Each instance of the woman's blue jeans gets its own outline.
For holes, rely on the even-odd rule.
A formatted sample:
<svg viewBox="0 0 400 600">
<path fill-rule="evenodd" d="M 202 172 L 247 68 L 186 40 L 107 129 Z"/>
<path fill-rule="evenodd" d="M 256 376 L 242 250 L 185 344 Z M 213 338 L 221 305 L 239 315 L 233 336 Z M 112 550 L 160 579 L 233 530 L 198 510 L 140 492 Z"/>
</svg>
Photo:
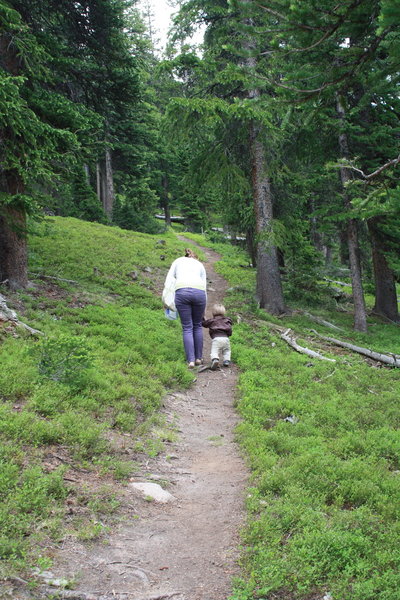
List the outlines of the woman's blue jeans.
<svg viewBox="0 0 400 600">
<path fill-rule="evenodd" d="M 183 333 L 183 341 L 187 362 L 193 362 L 198 359 L 202 359 L 203 343 L 203 337 L 202 320 L 206 306 L 206 295 L 205 291 L 193 288 L 182 288 L 175 291 L 175 304 L 180 317 Z"/>
</svg>

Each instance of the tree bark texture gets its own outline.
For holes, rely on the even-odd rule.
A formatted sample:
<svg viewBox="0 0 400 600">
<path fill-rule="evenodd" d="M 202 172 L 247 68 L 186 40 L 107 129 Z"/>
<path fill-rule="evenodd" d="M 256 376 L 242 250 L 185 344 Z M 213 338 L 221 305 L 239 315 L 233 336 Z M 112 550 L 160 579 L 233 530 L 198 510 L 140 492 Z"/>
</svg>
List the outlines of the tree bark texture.
<svg viewBox="0 0 400 600">
<path fill-rule="evenodd" d="M 251 263 L 253 267 L 256 267 L 257 263 L 257 255 L 255 239 L 254 230 L 253 228 L 250 228 L 246 230 L 246 244 L 247 250 L 251 259 Z"/>
<path fill-rule="evenodd" d="M 110 220 L 112 219 L 112 215 L 115 197 L 113 175 L 112 160 L 111 151 L 107 148 L 104 155 L 104 159 L 98 161 L 96 168 L 96 186 L 98 199 L 102 206 L 105 213 Z"/>
<path fill-rule="evenodd" d="M 165 172 L 162 176 L 162 180 L 163 198 L 162 203 L 164 211 L 165 219 L 165 224 L 167 228 L 171 227 L 171 215 L 170 210 L 169 197 L 168 178 L 166 173 Z"/>
<path fill-rule="evenodd" d="M 27 254 L 26 231 L 26 216 L 24 211 L 9 205 L 1 207 L 0 216 L 0 281 L 7 281 L 8 286 L 14 290 L 26 287 L 28 282 L 27 273 Z"/>
<path fill-rule="evenodd" d="M 400 318 L 399 315 L 396 288 L 394 274 L 388 263 L 385 254 L 385 249 L 384 240 L 378 229 L 378 218 L 372 218 L 368 220 L 368 228 L 371 240 L 373 265 L 375 288 L 375 301 L 374 312 L 395 322 L 399 322 Z"/>
<path fill-rule="evenodd" d="M 90 186 L 90 168 L 86 163 L 83 168 L 84 168 L 85 175 L 87 184 Z"/>
<path fill-rule="evenodd" d="M 111 151 L 108 147 L 105 152 L 105 190 L 104 201 L 103 208 L 104 206 L 104 211 L 110 220 L 112 219 L 112 215 L 114 203 L 115 196 L 114 187 L 113 174 L 111 154 Z"/>
<path fill-rule="evenodd" d="M 353 291 L 354 313 L 354 329 L 363 332 L 367 332 L 366 310 L 362 284 L 361 266 L 357 224 L 356 219 L 349 219 L 347 226 L 347 237 L 351 278 Z M 346 191 L 346 183 L 352 179 L 351 171 L 345 167 L 340 167 L 340 176 L 343 188 L 343 198 L 345 209 L 351 209 L 350 200 Z M 343 130 L 339 135 L 339 146 L 342 158 L 349 158 L 349 151 L 347 135 Z M 337 113 L 343 125 L 345 118 L 345 110 L 341 98 L 337 95 Z"/>
<path fill-rule="evenodd" d="M 100 204 L 103 206 L 103 202 L 102 183 L 102 174 L 100 162 L 97 162 L 96 167 L 96 186 L 97 196 Z"/>
<path fill-rule="evenodd" d="M 284 301 L 276 246 L 272 243 L 272 221 L 273 217 L 272 196 L 269 179 L 266 170 L 265 151 L 262 142 L 258 139 L 259 127 L 253 121 L 250 125 L 250 138 L 252 169 L 252 185 L 256 225 L 257 247 L 257 295 L 261 308 L 265 308 L 268 312 L 275 315 L 284 313 L 286 309 Z"/>
<path fill-rule="evenodd" d="M 249 124 L 249 135 L 251 166 L 253 201 L 256 225 L 256 253 L 257 275 L 257 297 L 261 308 L 265 308 L 267 312 L 276 315 L 284 313 L 286 309 L 284 301 L 278 258 L 277 249 L 272 240 L 273 216 L 273 199 L 267 169 L 267 164 L 264 146 L 261 140 L 262 125 L 254 120 Z M 244 46 L 249 54 L 243 61 L 243 66 L 249 71 L 255 71 L 257 65 L 256 50 L 254 40 L 249 32 L 247 37 L 244 41 Z M 249 100 L 260 98 L 261 92 L 255 87 L 246 93 Z M 251 28 L 254 24 L 253 19 L 245 18 L 244 23 Z M 250 4 L 250 0 L 244 0 L 243 4 Z"/>
</svg>

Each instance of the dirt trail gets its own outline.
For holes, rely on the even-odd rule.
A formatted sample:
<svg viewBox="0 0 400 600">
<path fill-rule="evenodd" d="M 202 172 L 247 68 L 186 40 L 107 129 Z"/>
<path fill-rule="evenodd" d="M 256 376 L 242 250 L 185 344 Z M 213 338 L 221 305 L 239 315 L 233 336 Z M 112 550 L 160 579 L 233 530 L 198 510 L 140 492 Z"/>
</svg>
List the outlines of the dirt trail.
<svg viewBox="0 0 400 600">
<path fill-rule="evenodd" d="M 235 366 L 213 372 L 209 370 L 194 375 L 196 380 L 190 390 L 184 393 L 171 394 L 165 399 L 164 410 L 167 420 L 177 425 L 179 441 L 167 444 L 165 453 L 141 465 L 141 475 L 134 478 L 136 482 L 151 481 L 160 483 L 176 498 L 168 503 L 150 502 L 136 490 L 129 488 L 131 499 L 124 519 L 111 533 L 105 542 L 92 545 L 67 541 L 61 550 L 51 570 L 56 576 L 74 580 L 73 589 L 80 592 L 73 598 L 131 600 L 160 600 L 166 598 L 177 600 L 226 600 L 231 590 L 231 579 L 237 573 L 238 535 L 244 518 L 243 497 L 247 472 L 233 439 L 233 429 L 238 419 L 233 408 L 236 380 Z M 219 257 L 208 248 L 206 267 L 209 282 L 208 305 L 222 300 L 226 285 L 224 280 L 214 272 L 213 264 Z M 205 329 L 205 361 L 209 362 L 210 342 L 208 333 Z"/>
</svg>

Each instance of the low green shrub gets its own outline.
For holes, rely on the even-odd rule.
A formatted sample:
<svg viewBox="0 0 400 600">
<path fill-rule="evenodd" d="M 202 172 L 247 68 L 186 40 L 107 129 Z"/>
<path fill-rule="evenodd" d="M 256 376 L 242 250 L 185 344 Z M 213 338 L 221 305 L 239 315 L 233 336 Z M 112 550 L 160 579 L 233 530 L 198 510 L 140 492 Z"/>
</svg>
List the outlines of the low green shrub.
<svg viewBox="0 0 400 600">
<path fill-rule="evenodd" d="M 12 466 L 0 478 L 0 546 L 9 563 L 27 564 L 30 560 L 30 544 L 34 545 L 41 526 L 44 535 L 62 538 L 62 528 L 55 526 L 57 515 L 63 512 L 64 495 L 51 492 L 48 473 L 36 469 L 28 484 L 28 473 L 59 445 L 68 463 L 96 471 L 100 477 L 124 479 L 133 473 L 134 463 L 126 458 L 119 448 L 117 437 L 129 432 L 136 444 L 153 455 L 163 446 L 161 440 L 148 441 L 153 421 L 167 387 L 188 386 L 193 380 L 185 365 L 179 324 L 170 322 L 164 318 L 159 291 L 170 263 L 183 252 L 184 244 L 171 232 L 154 236 L 69 218 L 54 217 L 34 226 L 29 243 L 30 269 L 34 274 L 34 287 L 8 298 L 11 307 L 13 300 L 22 319 L 45 334 L 38 339 L 24 335 L 17 337 L 2 336 L 0 346 L 0 460 Z M 96 526 L 96 516 L 90 524 L 85 516 L 80 526 L 82 538 L 89 539 L 99 534 L 104 528 Z M 26 503 L 22 502 L 16 482 L 26 491 Z M 93 512 L 101 511 L 102 503 L 93 499 Z M 20 526 L 11 526 L 11 520 L 17 520 Z M 41 273 L 56 279 L 40 278 Z"/>
<path fill-rule="evenodd" d="M 80 387 L 82 380 L 82 375 L 93 363 L 87 343 L 83 336 L 74 336 L 65 334 L 61 334 L 54 338 L 46 338 L 40 342 L 38 349 L 38 368 L 39 374 L 48 379 L 69 385 L 72 387 Z"/>
<path fill-rule="evenodd" d="M 225 301 L 231 315 L 241 315 L 241 324 L 235 324 L 232 340 L 232 357 L 240 369 L 238 408 L 242 420 L 237 429 L 237 436 L 251 469 L 251 484 L 247 496 L 248 520 L 242 536 L 241 577 L 235 580 L 231 600 L 271 600 L 277 598 L 308 600 L 327 597 L 337 600 L 397 600 L 400 580 L 400 528 L 398 518 L 400 491 L 399 463 L 400 455 L 400 411 L 398 399 L 398 369 L 372 368 L 358 355 L 342 352 L 333 354 L 327 345 L 321 353 L 337 360 L 335 364 L 308 358 L 291 350 L 264 321 L 268 321 L 294 330 L 301 345 L 312 347 L 311 328 L 332 337 L 332 331 L 316 324 L 303 314 L 297 313 L 277 320 L 256 307 L 252 295 L 254 276 L 252 269 L 237 268 L 238 261 L 231 250 L 224 251 L 223 244 L 217 247 L 224 257 L 215 267 L 228 279 L 231 286 Z M 312 312 L 343 327 L 343 333 L 333 335 L 381 351 L 399 353 L 398 327 L 369 319 L 369 334 L 357 334 L 352 331 L 352 314 L 339 312 L 329 313 L 320 306 Z"/>
</svg>

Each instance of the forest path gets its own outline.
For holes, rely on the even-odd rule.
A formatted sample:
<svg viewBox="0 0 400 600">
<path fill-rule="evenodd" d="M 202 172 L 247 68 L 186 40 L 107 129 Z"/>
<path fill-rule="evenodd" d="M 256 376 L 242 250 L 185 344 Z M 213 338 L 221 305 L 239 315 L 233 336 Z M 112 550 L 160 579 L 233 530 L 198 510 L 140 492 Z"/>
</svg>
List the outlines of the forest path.
<svg viewBox="0 0 400 600">
<path fill-rule="evenodd" d="M 142 496 L 138 491 L 128 486 L 131 496 L 122 520 L 104 542 L 97 542 L 93 545 L 73 542 L 65 544 L 52 568 L 52 573 L 74 580 L 73 590 L 80 590 L 74 598 L 130 600 L 226 600 L 230 593 L 232 577 L 237 573 L 239 532 L 244 520 L 243 496 L 248 474 L 234 440 L 234 428 L 238 419 L 233 406 L 237 379 L 235 365 L 215 371 L 194 372 L 195 381 L 187 392 L 171 394 L 164 399 L 164 412 L 167 422 L 176 426 L 179 441 L 166 443 L 164 452 L 140 465 L 140 473 L 133 478 L 134 482 L 152 481 L 161 483 L 175 498 L 170 502 L 163 504 Z M 204 248 L 208 284 L 208 316 L 212 304 L 223 299 L 227 284 L 212 268 L 219 257 L 215 252 Z M 204 329 L 204 362 L 209 363 L 210 343 L 208 332 Z M 194 243 L 185 239 L 188 245 Z"/>
</svg>

